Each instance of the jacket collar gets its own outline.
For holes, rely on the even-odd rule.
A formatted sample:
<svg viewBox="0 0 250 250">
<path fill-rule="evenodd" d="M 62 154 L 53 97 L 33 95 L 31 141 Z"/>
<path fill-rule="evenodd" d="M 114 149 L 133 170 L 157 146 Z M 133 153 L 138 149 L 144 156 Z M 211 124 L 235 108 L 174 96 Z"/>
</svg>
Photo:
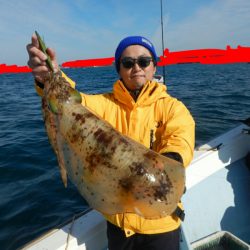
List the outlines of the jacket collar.
<svg viewBox="0 0 250 250">
<path fill-rule="evenodd" d="M 121 80 L 119 80 L 115 82 L 113 89 L 114 97 L 120 102 L 131 108 L 131 107 L 138 106 L 146 106 L 151 104 L 157 100 L 161 98 L 164 98 L 168 96 L 166 92 L 166 86 L 160 83 L 153 81 L 149 81 L 145 84 L 138 97 L 136 103 L 135 101 Z"/>
</svg>

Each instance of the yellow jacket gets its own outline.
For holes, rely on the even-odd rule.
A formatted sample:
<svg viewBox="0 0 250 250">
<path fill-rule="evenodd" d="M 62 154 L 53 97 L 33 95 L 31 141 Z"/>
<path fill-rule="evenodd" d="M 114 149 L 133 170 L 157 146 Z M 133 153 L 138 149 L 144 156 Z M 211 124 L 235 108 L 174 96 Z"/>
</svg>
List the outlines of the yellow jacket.
<svg viewBox="0 0 250 250">
<path fill-rule="evenodd" d="M 149 148 L 151 143 L 151 148 L 159 153 L 176 152 L 181 155 L 185 168 L 191 161 L 193 156 L 194 142 L 194 121 L 190 113 L 183 103 L 167 94 L 166 90 L 166 86 L 156 82 L 148 82 L 143 88 L 136 102 L 131 96 L 120 80 L 114 84 L 113 93 L 92 95 L 82 94 L 82 103 L 109 122 L 111 125 L 123 134 L 135 140 Z M 136 214 L 130 213 L 110 215 L 104 215 L 108 221 L 124 229 L 126 236 L 130 236 L 136 233 L 151 234 L 167 232 L 177 229 L 180 225 L 180 219 L 175 216 L 169 216 L 158 219 L 145 219 Z M 75 84 L 64 75 L 73 87 Z"/>
</svg>

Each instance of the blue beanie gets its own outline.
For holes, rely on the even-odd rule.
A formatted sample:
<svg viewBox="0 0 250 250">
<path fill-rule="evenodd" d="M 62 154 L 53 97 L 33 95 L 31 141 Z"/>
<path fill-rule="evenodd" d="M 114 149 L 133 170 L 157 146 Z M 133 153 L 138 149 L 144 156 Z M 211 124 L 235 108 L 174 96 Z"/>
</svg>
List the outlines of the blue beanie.
<svg viewBox="0 0 250 250">
<path fill-rule="evenodd" d="M 128 46 L 133 45 L 139 45 L 143 46 L 148 49 L 151 53 L 155 62 L 157 62 L 157 56 L 153 45 L 147 38 L 140 36 L 131 36 L 124 38 L 119 44 L 116 50 L 115 55 L 115 63 L 117 72 L 119 72 L 120 67 L 120 63 L 119 61 L 123 52 Z"/>
</svg>

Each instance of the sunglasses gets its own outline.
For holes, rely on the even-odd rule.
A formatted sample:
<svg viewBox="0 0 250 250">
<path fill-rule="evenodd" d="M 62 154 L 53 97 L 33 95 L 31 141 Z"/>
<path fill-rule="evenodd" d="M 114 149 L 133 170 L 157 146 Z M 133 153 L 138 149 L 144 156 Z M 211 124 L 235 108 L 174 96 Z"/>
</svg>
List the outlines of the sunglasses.
<svg viewBox="0 0 250 250">
<path fill-rule="evenodd" d="M 153 61 L 152 57 L 138 57 L 137 59 L 130 57 L 125 57 L 120 60 L 120 61 L 122 64 L 124 68 L 129 69 L 133 68 L 136 63 L 138 64 L 140 68 L 145 68 L 149 66 L 151 61 Z"/>
</svg>

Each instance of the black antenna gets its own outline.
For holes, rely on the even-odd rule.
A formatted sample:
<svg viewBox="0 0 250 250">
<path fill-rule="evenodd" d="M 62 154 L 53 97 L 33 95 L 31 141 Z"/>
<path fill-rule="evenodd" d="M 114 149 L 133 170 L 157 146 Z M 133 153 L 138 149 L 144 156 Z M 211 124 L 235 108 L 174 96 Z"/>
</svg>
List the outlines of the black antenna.
<svg viewBox="0 0 250 250">
<path fill-rule="evenodd" d="M 162 55 L 164 55 L 164 46 L 165 48 L 164 43 L 164 31 L 163 16 L 163 7 L 162 0 L 160 0 L 161 6 L 161 30 L 162 46 Z M 163 79 L 164 84 L 165 82 L 165 66 L 164 64 L 162 69 Z"/>
</svg>

